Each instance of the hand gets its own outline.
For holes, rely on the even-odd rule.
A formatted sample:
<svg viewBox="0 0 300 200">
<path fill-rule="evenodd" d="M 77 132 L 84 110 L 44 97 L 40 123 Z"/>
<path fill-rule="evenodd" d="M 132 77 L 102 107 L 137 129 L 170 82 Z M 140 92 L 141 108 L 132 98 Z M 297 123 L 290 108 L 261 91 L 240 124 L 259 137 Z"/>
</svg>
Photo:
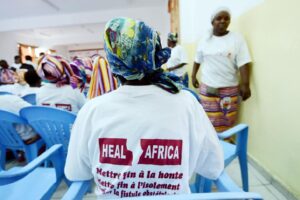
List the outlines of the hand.
<svg viewBox="0 0 300 200">
<path fill-rule="evenodd" d="M 240 87 L 240 94 L 242 98 L 243 101 L 247 100 L 251 95 L 251 91 L 249 85 L 242 84 Z"/>
<path fill-rule="evenodd" d="M 196 77 L 192 76 L 192 83 L 195 88 L 199 88 L 199 83 Z"/>
</svg>

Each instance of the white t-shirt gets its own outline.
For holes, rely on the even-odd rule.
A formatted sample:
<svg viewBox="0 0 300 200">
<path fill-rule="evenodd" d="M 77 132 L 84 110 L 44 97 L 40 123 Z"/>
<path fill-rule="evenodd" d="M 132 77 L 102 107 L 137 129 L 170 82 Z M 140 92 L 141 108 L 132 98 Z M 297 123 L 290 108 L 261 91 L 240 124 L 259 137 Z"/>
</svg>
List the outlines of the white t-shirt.
<svg viewBox="0 0 300 200">
<path fill-rule="evenodd" d="M 58 87 L 54 84 L 45 84 L 44 86 L 40 87 L 36 94 L 36 101 L 37 105 L 41 105 L 54 107 L 59 108 L 75 113 L 77 113 L 85 103 L 86 99 L 83 93 L 79 93 L 81 92 L 77 89 L 73 89 L 70 85 L 65 85 L 61 87 Z"/>
<path fill-rule="evenodd" d="M 171 51 L 171 56 L 167 62 L 167 68 L 170 68 L 175 66 L 179 64 L 186 63 L 188 63 L 187 56 L 185 51 L 183 47 L 179 45 L 176 45 Z M 184 75 L 186 73 L 187 69 L 185 64 L 183 67 L 170 71 L 170 73 L 174 73 L 176 75 L 180 77 Z"/>
<path fill-rule="evenodd" d="M 241 35 L 233 32 L 229 32 L 229 33 L 221 37 L 213 36 L 209 39 L 205 39 L 204 41 L 200 43 L 197 49 L 195 60 L 195 62 L 201 64 L 201 82 L 209 86 L 217 88 L 225 87 L 238 86 L 238 68 L 242 66 L 247 63 L 251 62 L 251 59 L 246 42 Z"/>
<path fill-rule="evenodd" d="M 14 84 L 8 84 L 0 86 L 0 91 L 7 92 L 11 93 L 18 96 L 23 96 L 27 94 L 26 92 L 28 91 L 29 87 L 28 83 L 23 85 L 23 84 L 16 83 Z"/>
<path fill-rule="evenodd" d="M 3 110 L 14 113 L 15 114 L 19 116 L 19 112 L 22 108 L 27 107 L 32 105 L 28 103 L 19 97 L 14 95 L 0 95 L 0 109 Z M 28 125 L 18 124 L 15 127 L 17 132 L 18 132 L 23 140 L 27 140 L 31 138 L 36 135 L 36 133 L 32 127 Z"/>
<path fill-rule="evenodd" d="M 18 63 L 20 64 L 13 63 L 15 64 L 12 64 L 12 68 L 13 67 L 17 70 L 19 70 L 22 64 Z"/>
<path fill-rule="evenodd" d="M 35 94 L 39 91 L 40 87 L 29 87 L 29 86 L 23 90 L 22 95 L 23 96 L 30 94 Z"/>
<path fill-rule="evenodd" d="M 208 178 L 216 179 L 222 171 L 224 166 L 223 153 L 216 132 L 199 102 L 187 91 L 182 91 L 177 94 L 171 94 L 153 85 L 148 86 L 123 86 L 112 92 L 90 100 L 79 112 L 72 130 L 65 169 L 66 177 L 71 180 L 87 180 L 93 178 L 97 186 L 96 193 L 102 197 L 117 197 L 159 195 L 189 193 L 189 180 L 192 174 L 196 172 Z"/>
</svg>

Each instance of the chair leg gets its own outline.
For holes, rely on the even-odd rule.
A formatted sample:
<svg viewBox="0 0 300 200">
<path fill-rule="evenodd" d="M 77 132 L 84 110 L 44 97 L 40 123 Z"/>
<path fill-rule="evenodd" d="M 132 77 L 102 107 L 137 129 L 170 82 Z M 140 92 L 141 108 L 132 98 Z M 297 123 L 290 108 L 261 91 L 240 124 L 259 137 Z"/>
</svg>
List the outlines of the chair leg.
<svg viewBox="0 0 300 200">
<path fill-rule="evenodd" d="M 241 173 L 242 182 L 243 186 L 243 190 L 246 192 L 249 192 L 249 189 L 248 174 L 247 156 L 245 155 L 240 155 L 239 157 L 239 161 Z"/>
<path fill-rule="evenodd" d="M 6 148 L 2 146 L 0 146 L 0 152 L 1 150 L 0 159 L 0 171 L 3 170 L 5 170 L 6 156 Z"/>
<path fill-rule="evenodd" d="M 26 159 L 28 163 L 34 159 L 38 156 L 38 148 L 36 144 L 30 144 L 30 146 L 29 144 L 25 150 L 25 153 Z"/>
<path fill-rule="evenodd" d="M 212 181 L 203 177 L 199 175 L 196 175 L 195 185 L 196 187 L 196 193 L 207 193 L 211 192 L 212 185 Z"/>
</svg>

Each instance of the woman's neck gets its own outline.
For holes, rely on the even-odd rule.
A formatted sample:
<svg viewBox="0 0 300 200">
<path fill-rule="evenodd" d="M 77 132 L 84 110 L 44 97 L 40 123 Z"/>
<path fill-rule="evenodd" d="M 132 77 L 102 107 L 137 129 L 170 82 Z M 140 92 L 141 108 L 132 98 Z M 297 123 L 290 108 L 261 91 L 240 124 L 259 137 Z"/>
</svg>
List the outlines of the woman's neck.
<svg viewBox="0 0 300 200">
<path fill-rule="evenodd" d="M 224 32 L 219 32 L 214 30 L 213 33 L 214 36 L 220 37 L 228 34 L 230 32 L 227 30 Z"/>
<path fill-rule="evenodd" d="M 124 85 L 134 85 L 138 86 L 145 85 L 151 85 L 150 81 L 148 80 L 143 79 L 141 80 L 127 80 L 122 83 Z"/>
</svg>

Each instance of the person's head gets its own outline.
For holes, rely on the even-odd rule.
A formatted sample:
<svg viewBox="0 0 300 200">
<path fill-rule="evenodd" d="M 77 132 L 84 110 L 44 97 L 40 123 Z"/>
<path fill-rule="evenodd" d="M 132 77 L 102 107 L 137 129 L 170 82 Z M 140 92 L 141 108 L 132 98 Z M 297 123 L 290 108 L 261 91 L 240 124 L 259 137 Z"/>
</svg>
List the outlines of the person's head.
<svg viewBox="0 0 300 200">
<path fill-rule="evenodd" d="M 40 57 L 38 61 L 38 65 L 37 72 L 40 77 L 44 80 L 51 83 L 55 83 L 58 87 L 70 83 L 70 78 L 73 74 L 73 73 L 68 62 L 63 58 L 59 56 L 49 55 L 45 55 L 44 57 Z"/>
<path fill-rule="evenodd" d="M 15 75 L 16 73 L 12 70 L 9 69 L 9 66 L 5 60 L 0 60 L 0 69 L 3 69 L 1 70 L 0 71 L 0 85 L 9 84 L 14 84 L 16 80 L 15 79 Z"/>
<path fill-rule="evenodd" d="M 24 76 L 24 80 L 27 82 L 30 87 L 40 87 L 41 85 L 41 78 L 40 78 L 35 70 L 27 70 L 29 71 L 25 72 Z"/>
<path fill-rule="evenodd" d="M 15 55 L 17 56 L 14 56 L 14 60 L 15 64 L 21 64 L 21 57 L 19 55 Z"/>
<path fill-rule="evenodd" d="M 9 66 L 6 60 L 0 60 L 0 67 L 4 69 L 8 69 L 9 67 Z"/>
<path fill-rule="evenodd" d="M 222 36 L 228 33 L 228 30 L 227 30 L 230 23 L 231 17 L 231 13 L 229 9 L 225 8 L 219 8 L 212 14 L 211 19 L 211 23 L 213 27 L 213 34 L 217 36 Z"/>
<path fill-rule="evenodd" d="M 123 81 L 128 82 L 124 84 L 154 84 L 172 93 L 177 93 L 180 89 L 180 85 L 176 83 L 178 77 L 172 77 L 171 75 L 163 73 L 161 66 L 163 64 L 169 59 L 171 51 L 169 48 L 162 48 L 159 36 L 157 32 L 143 22 L 127 18 L 116 18 L 111 20 L 106 24 L 104 34 L 104 47 L 111 71 L 118 77 L 122 77 Z"/>
<path fill-rule="evenodd" d="M 78 58 L 74 60 L 70 63 L 70 66 L 73 72 L 73 75 L 70 81 L 72 87 L 74 88 L 78 88 L 82 90 L 86 88 L 89 84 L 91 79 L 92 70 L 93 70 L 93 62 L 91 58 L 87 57 L 85 58 Z"/>
<path fill-rule="evenodd" d="M 45 56 L 45 53 L 43 52 L 42 51 L 39 55 L 39 57 Z"/>
<path fill-rule="evenodd" d="M 168 42 L 167 40 L 168 47 L 172 47 L 171 48 L 175 47 L 178 41 L 178 34 L 176 33 L 169 33 L 168 36 Z"/>
<path fill-rule="evenodd" d="M 32 61 L 32 57 L 30 55 L 26 55 L 25 58 L 26 61 Z"/>
</svg>

